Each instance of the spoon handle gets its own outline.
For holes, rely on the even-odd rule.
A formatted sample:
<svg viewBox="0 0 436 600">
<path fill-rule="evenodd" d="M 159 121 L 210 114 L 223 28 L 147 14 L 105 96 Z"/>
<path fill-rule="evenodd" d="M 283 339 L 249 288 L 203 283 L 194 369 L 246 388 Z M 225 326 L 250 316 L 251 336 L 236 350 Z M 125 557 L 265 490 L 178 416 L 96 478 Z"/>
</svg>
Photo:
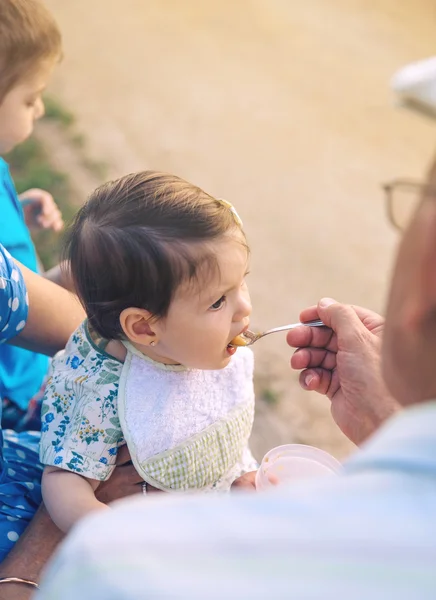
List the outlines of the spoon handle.
<svg viewBox="0 0 436 600">
<path fill-rule="evenodd" d="M 314 321 L 303 322 L 305 323 L 300 322 L 279 327 L 269 330 L 268 331 L 264 333 L 264 335 L 277 332 L 290 330 L 301 326 L 314 327 L 322 327 L 326 325 L 320 320 L 312 320 Z"/>
</svg>

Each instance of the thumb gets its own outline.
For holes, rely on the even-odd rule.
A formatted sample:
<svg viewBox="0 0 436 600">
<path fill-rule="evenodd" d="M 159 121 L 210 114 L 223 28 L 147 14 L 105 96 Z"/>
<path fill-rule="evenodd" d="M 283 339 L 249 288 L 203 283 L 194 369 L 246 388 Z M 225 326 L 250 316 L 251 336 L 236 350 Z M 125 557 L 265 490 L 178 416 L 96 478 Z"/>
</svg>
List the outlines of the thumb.
<svg viewBox="0 0 436 600">
<path fill-rule="evenodd" d="M 360 332 L 366 332 L 366 329 L 353 308 L 351 306 L 339 303 L 333 299 L 329 298 L 322 298 L 318 304 L 318 313 L 322 321 L 336 333 L 338 339 L 346 343 L 356 339 L 356 335 Z"/>
</svg>

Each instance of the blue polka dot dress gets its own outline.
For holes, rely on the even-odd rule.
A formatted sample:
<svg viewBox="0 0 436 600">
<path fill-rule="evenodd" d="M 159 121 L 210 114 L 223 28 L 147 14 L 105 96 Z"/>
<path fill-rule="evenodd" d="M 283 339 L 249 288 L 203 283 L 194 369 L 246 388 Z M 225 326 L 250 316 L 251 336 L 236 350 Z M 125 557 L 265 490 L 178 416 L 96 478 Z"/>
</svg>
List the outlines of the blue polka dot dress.
<svg viewBox="0 0 436 600">
<path fill-rule="evenodd" d="M 32 432 L 25 432 L 18 434 L 10 430 L 4 431 L 0 431 L 0 563 L 18 539 L 32 518 L 41 502 L 41 491 L 40 484 L 42 473 L 42 467 L 38 461 L 40 433 Z M 24 282 L 21 273 L 7 251 L 0 244 L 0 344 L 14 337 L 25 327 L 28 311 L 28 298 Z"/>
</svg>

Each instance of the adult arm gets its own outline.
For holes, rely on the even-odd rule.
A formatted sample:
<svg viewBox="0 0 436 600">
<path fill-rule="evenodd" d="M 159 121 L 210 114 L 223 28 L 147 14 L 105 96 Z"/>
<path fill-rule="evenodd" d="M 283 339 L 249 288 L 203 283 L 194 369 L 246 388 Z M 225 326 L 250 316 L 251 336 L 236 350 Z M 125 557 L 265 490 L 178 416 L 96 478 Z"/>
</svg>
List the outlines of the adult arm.
<svg viewBox="0 0 436 600">
<path fill-rule="evenodd" d="M 55 266 L 49 270 L 44 273 L 44 278 L 72 292 L 76 291 L 75 290 L 74 283 L 70 272 L 69 263 L 64 262 Z"/>
<path fill-rule="evenodd" d="M 50 557 L 63 536 L 61 532 L 54 524 L 43 504 L 37 512 L 27 528 L 6 558 L 0 565 L 0 577 L 15 577 L 38 582 L 43 568 L 46 562 Z M 35 590 L 22 584 L 0 584 L 0 597 L 4 600 L 28 600 Z"/>
<path fill-rule="evenodd" d="M 43 568 L 64 535 L 54 524 L 50 517 L 46 508 L 42 505 L 25 531 L 7 557 L 0 566 L 0 577 L 17 577 L 38 582 Z M 97 499 L 104 503 L 108 503 L 117 499 L 135 494 L 142 493 L 142 480 L 131 463 L 130 456 L 126 445 L 119 449 L 117 460 L 117 466 L 109 480 L 101 483 L 96 492 Z M 28 600 L 33 593 L 32 589 L 22 584 L 7 584 L 0 587 L 0 597 L 4 600 Z"/>
<path fill-rule="evenodd" d="M 52 355 L 65 346 L 71 334 L 85 318 L 85 314 L 76 296 L 59 286 L 36 274 L 22 265 L 17 263 L 22 273 L 26 285 L 29 298 L 29 310 L 26 325 L 17 337 L 13 338 L 12 343 L 31 350 L 49 355 Z"/>
<path fill-rule="evenodd" d="M 347 437 L 356 444 L 360 444 L 367 438 L 389 417 L 400 409 L 400 405 L 388 392 L 381 375 L 381 346 L 384 318 L 371 311 L 360 307 L 341 304 L 329 299 L 322 299 L 317 306 L 306 309 L 300 315 L 302 322 L 321 317 L 327 328 L 298 328 L 288 333 L 287 338 L 289 345 L 297 348 L 291 360 L 292 368 L 303 371 L 300 375 L 300 384 L 304 389 L 318 392 L 325 395 L 330 399 L 332 416 L 337 424 Z"/>
</svg>

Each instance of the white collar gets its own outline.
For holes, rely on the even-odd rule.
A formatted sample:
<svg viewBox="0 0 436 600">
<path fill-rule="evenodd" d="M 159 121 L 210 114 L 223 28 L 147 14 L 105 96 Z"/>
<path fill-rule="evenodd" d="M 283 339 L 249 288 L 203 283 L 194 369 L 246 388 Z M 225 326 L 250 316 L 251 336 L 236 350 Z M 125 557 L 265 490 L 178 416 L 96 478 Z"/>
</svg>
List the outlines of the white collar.
<svg viewBox="0 0 436 600">
<path fill-rule="evenodd" d="M 145 355 L 141 352 L 129 341 L 120 340 L 128 352 L 147 362 L 155 367 L 163 370 L 172 371 L 186 371 L 189 369 L 183 365 L 179 364 L 167 364 L 159 362 Z"/>
</svg>

